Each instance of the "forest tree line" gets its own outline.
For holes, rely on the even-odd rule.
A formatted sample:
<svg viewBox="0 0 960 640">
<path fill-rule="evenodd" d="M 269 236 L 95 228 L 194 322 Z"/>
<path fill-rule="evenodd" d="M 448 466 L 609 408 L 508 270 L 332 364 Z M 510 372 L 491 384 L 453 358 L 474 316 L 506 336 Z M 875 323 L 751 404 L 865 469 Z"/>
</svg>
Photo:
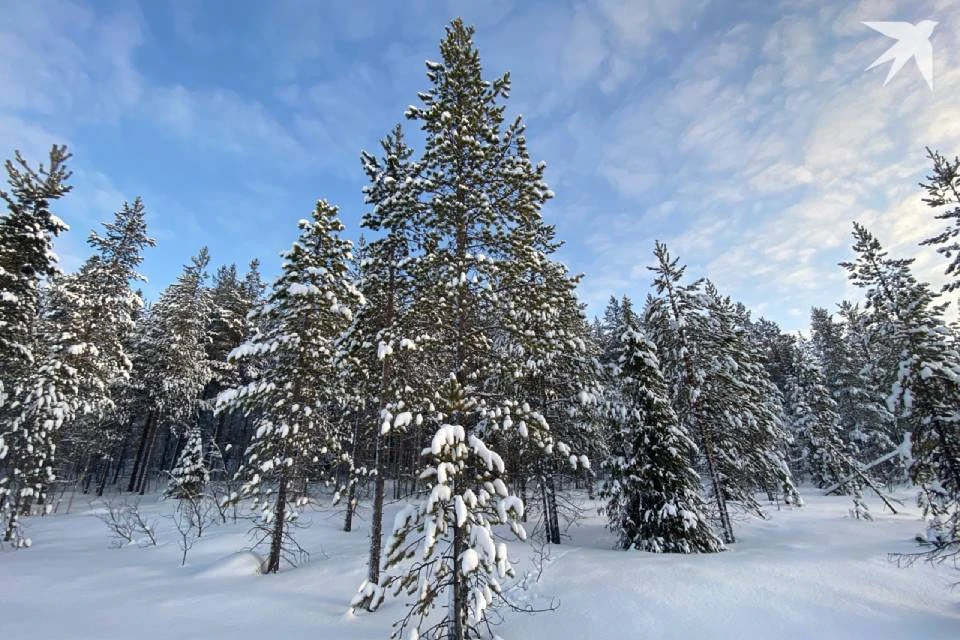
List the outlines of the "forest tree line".
<svg viewBox="0 0 960 640">
<path fill-rule="evenodd" d="M 960 286 L 960 162 L 931 151 L 933 170 L 924 187 L 946 230 L 924 243 L 947 257 L 948 285 L 940 292 L 913 277 L 910 260 L 891 258 L 867 228 L 854 224 L 852 261 L 843 265 L 863 299 L 813 311 L 807 336 L 788 334 L 724 294 L 708 279 L 691 277 L 663 243 L 655 243 L 651 291 L 643 302 L 613 297 L 602 316 L 590 322 L 575 292 L 579 279 L 553 256 L 561 244 L 540 210 L 553 196 L 544 179 L 545 165 L 530 160 L 522 119 L 505 119 L 510 75 L 484 80 L 472 29 L 457 20 L 447 28 L 439 62 L 427 62 L 428 88 L 403 115 L 424 134 L 420 150 L 410 147 L 399 124 L 383 138 L 379 153 L 363 153 L 366 241 L 348 242 L 335 205 L 319 200 L 269 287 L 263 282 L 255 259 L 244 272 L 230 264 L 211 272 L 211 257 L 204 247 L 155 301 L 146 305 L 137 287 L 144 252 L 153 246 L 141 199 L 122 205 L 111 222 L 89 235 L 91 255 L 74 274 L 60 271 L 52 244 L 68 227 L 53 211 L 70 190 L 67 149 L 55 145 L 46 164 L 34 168 L 17 153 L 7 164 L 6 211 L 0 221 L 0 510 L 5 545 L 27 547 L 26 517 L 61 509 L 67 495 L 143 494 L 162 489 L 172 499 L 249 505 L 269 551 L 264 570 L 272 573 L 299 555 L 294 532 L 301 512 L 321 499 L 338 504 L 349 532 L 359 504 L 368 505 L 371 536 L 368 576 L 351 605 L 371 612 L 391 593 L 411 600 L 396 633 L 415 630 L 423 637 L 478 637 L 487 626 L 487 607 L 506 600 L 502 582 L 514 573 L 501 532 L 527 537 L 525 525 L 550 544 L 561 544 L 577 491 L 600 499 L 621 548 L 660 552 L 718 552 L 736 541 L 736 512 L 759 514 L 770 504 L 803 504 L 795 486 L 802 481 L 851 497 L 851 514 L 869 520 L 866 491 L 897 507 L 885 493 L 892 484 L 913 483 L 931 527 L 926 542 L 931 558 L 955 558 L 960 544 L 960 362 L 957 325 L 945 319 L 947 300 Z M 407 501 L 391 531 L 383 528 L 385 501 Z"/>
</svg>

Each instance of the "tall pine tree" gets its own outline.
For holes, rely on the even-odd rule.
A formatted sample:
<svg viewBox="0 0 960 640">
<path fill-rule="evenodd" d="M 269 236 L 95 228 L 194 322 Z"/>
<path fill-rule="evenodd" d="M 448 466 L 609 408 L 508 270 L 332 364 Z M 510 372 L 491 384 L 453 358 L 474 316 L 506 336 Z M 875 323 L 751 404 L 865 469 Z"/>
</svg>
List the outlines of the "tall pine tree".
<svg viewBox="0 0 960 640">
<path fill-rule="evenodd" d="M 5 523 L 3 539 L 17 546 L 29 546 L 29 540 L 20 534 L 19 517 L 29 512 L 34 503 L 43 503 L 47 486 L 53 479 L 54 433 L 73 412 L 76 390 L 66 363 L 40 355 L 47 348 L 56 352 L 60 343 L 46 347 L 37 331 L 40 308 L 41 284 L 58 273 L 57 258 L 52 249 L 53 239 L 68 228 L 50 209 L 51 201 L 61 198 L 71 190 L 66 183 L 70 176 L 66 163 L 70 156 L 64 147 L 55 146 L 50 150 L 49 165 L 32 169 L 18 152 L 5 164 L 10 191 L 0 191 L 8 210 L 0 220 L 0 517 Z"/>
<path fill-rule="evenodd" d="M 488 607 L 502 597 L 501 580 L 512 572 L 504 544 L 494 542 L 493 527 L 502 523 L 522 537 L 522 501 L 509 492 L 506 482 L 510 477 L 500 455 L 489 446 L 515 433 L 548 454 L 564 448 L 550 437 L 548 420 L 521 392 L 543 355 L 543 337 L 528 329 L 531 317 L 565 313 L 537 298 L 554 246 L 539 209 L 552 195 L 543 181 L 544 166 L 531 163 L 520 118 L 505 125 L 503 100 L 509 95 L 509 76 L 485 82 L 471 30 L 458 19 L 449 26 L 441 46 L 442 62 L 427 62 L 427 74 L 432 86 L 420 95 L 422 106 L 408 108 L 407 117 L 419 122 L 427 140 L 414 177 L 404 187 L 422 206 L 416 213 L 417 241 L 405 266 L 411 275 L 416 311 L 423 316 L 424 334 L 418 338 L 415 363 L 431 386 L 429 392 L 409 404 L 423 415 L 423 428 L 435 434 L 423 451 L 421 476 L 428 497 L 399 516 L 386 553 L 387 578 L 378 585 L 366 585 L 354 604 L 367 607 L 378 599 L 368 594 L 386 588 L 416 596 L 408 614 L 399 624 L 398 634 L 410 627 L 426 637 L 477 638 L 486 624 Z M 427 617 L 440 598 L 446 601 L 446 613 L 440 618 Z"/>
<path fill-rule="evenodd" d="M 291 549 L 299 549 L 290 530 L 310 500 L 310 482 L 328 479 L 321 476 L 325 466 L 340 455 L 343 439 L 329 415 L 331 405 L 339 400 L 333 357 L 334 340 L 352 318 L 352 311 L 363 299 L 347 276 L 351 244 L 338 236 L 344 230 L 334 206 L 319 200 L 310 220 L 300 220 L 300 237 L 285 255 L 284 264 L 258 320 L 263 331 L 233 351 L 230 358 L 238 362 L 253 362 L 262 373 L 251 383 L 222 392 L 218 401 L 220 411 L 234 409 L 255 414 L 258 428 L 237 476 L 243 484 L 235 500 L 249 499 L 257 512 L 258 526 L 270 548 L 264 569 L 267 573 L 278 572 L 282 558 L 292 562 Z"/>
</svg>

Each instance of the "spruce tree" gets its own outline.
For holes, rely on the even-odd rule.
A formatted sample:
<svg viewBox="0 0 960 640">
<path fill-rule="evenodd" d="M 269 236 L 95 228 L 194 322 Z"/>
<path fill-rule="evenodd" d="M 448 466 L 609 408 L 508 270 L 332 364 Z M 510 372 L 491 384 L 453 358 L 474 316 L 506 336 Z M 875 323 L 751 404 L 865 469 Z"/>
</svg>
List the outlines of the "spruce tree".
<svg viewBox="0 0 960 640">
<path fill-rule="evenodd" d="M 644 324 L 660 355 L 665 379 L 670 389 L 671 403 L 683 427 L 697 439 L 700 453 L 706 466 L 723 542 L 728 545 L 736 541 L 726 500 L 725 479 L 721 471 L 718 446 L 721 435 L 707 401 L 712 397 L 705 394 L 708 374 L 706 354 L 703 353 L 703 342 L 710 328 L 705 325 L 706 316 L 701 293 L 702 281 L 685 284 L 681 283 L 686 267 L 670 256 L 667 246 L 657 241 L 654 252 L 659 264 L 650 268 L 655 274 L 653 285 L 657 296 L 649 296 L 644 317 Z"/>
<path fill-rule="evenodd" d="M 292 552 L 300 549 L 290 532 L 310 498 L 310 483 L 321 479 L 327 464 L 340 458 L 343 439 L 328 414 L 332 404 L 339 400 L 336 370 L 333 365 L 333 342 L 351 319 L 353 310 L 363 299 L 347 276 L 351 243 L 338 237 L 343 229 L 335 207 L 321 200 L 317 204 L 311 219 L 299 221 L 300 236 L 285 255 L 281 272 L 256 320 L 263 331 L 232 352 L 231 360 L 251 363 L 261 372 L 256 381 L 222 392 L 218 400 L 219 410 L 238 410 L 254 414 L 258 428 L 236 477 L 244 484 L 233 500 L 249 500 L 258 517 L 258 529 L 270 546 L 264 569 L 266 573 L 279 572 L 281 559 L 293 562 Z"/>
<path fill-rule="evenodd" d="M 164 496 L 177 499 L 195 500 L 200 498 L 209 480 L 209 472 L 204 461 L 204 447 L 201 432 L 199 426 L 193 425 L 187 429 L 185 443 L 175 466 L 170 473 L 170 480 Z"/>
<path fill-rule="evenodd" d="M 663 553 L 721 552 L 723 544 L 710 529 L 700 491 L 700 476 L 691 466 L 697 448 L 672 409 L 668 390 L 660 369 L 655 346 L 639 332 L 632 318 L 627 318 L 613 347 L 617 360 L 613 373 L 616 389 L 616 400 L 609 408 L 613 437 L 619 441 L 621 449 L 607 464 L 610 475 L 606 512 L 621 548 Z"/>
</svg>

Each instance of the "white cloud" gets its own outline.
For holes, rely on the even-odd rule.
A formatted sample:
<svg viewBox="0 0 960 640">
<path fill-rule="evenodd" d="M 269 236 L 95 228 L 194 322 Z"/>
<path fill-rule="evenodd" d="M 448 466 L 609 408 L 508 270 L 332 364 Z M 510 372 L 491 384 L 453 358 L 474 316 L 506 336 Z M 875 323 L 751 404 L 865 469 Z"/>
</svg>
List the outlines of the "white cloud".
<svg viewBox="0 0 960 640">
<path fill-rule="evenodd" d="M 5 4 L 0 37 L 0 147 L 21 147 L 36 159 L 55 141 L 71 141 L 80 123 L 145 118 L 186 146 L 339 178 L 357 175 L 357 151 L 373 145 L 424 85 L 422 59 L 435 56 L 439 22 L 460 12 L 475 24 L 488 77 L 511 68 L 515 93 L 510 112 L 528 115 L 532 153 L 551 162 L 548 175 L 560 196 L 546 213 L 570 242 L 563 254 L 573 269 L 588 274 L 580 290 L 591 304 L 602 304 L 610 294 L 646 295 L 646 269 L 654 237 L 666 240 L 696 275 L 710 275 L 723 290 L 797 328 L 810 305 L 831 306 L 846 290 L 837 261 L 845 256 L 852 219 L 868 223 L 893 252 L 920 256 L 916 267 L 923 277 L 937 278 L 939 256 L 915 243 L 936 226 L 920 202 L 916 183 L 925 172 L 924 144 L 951 154 L 960 151 L 956 97 L 960 92 L 960 15 L 955 0 L 865 0 L 859 3 L 785 2 L 766 11 L 737 13 L 702 0 L 576 0 L 550 9 L 520 2 L 362 7 L 347 4 L 328 11 L 289 1 L 270 8 L 245 47 L 260 50 L 270 46 L 266 87 L 226 86 L 147 78 L 137 64 L 139 51 L 153 36 L 138 13 L 65 0 Z M 930 93 L 914 68 L 907 67 L 886 87 L 881 87 L 885 70 L 863 71 L 889 43 L 859 23 L 863 20 L 940 19 L 934 38 L 936 91 Z M 172 25 L 180 40 L 200 52 L 230 43 L 201 22 L 189 6 L 177 5 Z M 81 198 L 91 219 L 118 206 L 119 189 L 87 170 L 92 192 Z M 281 197 L 270 184 L 259 201 Z M 198 235 L 205 221 L 186 222 Z M 223 210 L 237 204 L 223 199 Z"/>
<path fill-rule="evenodd" d="M 231 91 L 221 89 L 205 90 L 194 90 L 179 85 L 171 87 L 151 89 L 144 99 L 144 106 L 150 114 L 178 135 L 199 147 L 218 151 L 238 153 L 261 153 L 265 151 L 287 155 L 292 164 L 306 157 L 305 149 L 263 104 L 257 101 L 246 99 Z"/>
<path fill-rule="evenodd" d="M 960 47 L 960 13 L 929 2 L 929 14 L 941 21 L 935 46 L 937 90 L 931 94 L 917 72 L 882 88 L 882 79 L 863 71 L 883 46 L 859 21 L 886 18 L 907 3 L 864 2 L 854 8 L 813 3 L 780 5 L 785 14 L 771 26 L 738 24 L 701 42 L 677 62 L 672 82 L 646 87 L 638 94 L 621 96 L 626 106 L 608 116 L 598 171 L 637 211 L 633 230 L 614 225 L 608 235 L 648 251 L 654 235 L 667 239 L 676 254 L 691 264 L 690 275 L 709 275 L 726 291 L 755 305 L 764 304 L 766 312 L 788 324 L 803 322 L 787 311 L 816 305 L 830 307 L 847 292 L 837 261 L 847 257 L 851 221 L 858 218 L 870 224 L 895 255 L 918 256 L 917 275 L 937 281 L 943 265 L 932 250 L 916 246 L 934 228 L 933 213 L 922 205 L 916 184 L 926 168 L 924 144 L 954 153 L 960 145 L 960 131 L 955 104 L 960 91 L 960 65 L 945 65 Z M 638 272 L 646 257 L 615 254 L 598 266 L 605 273 Z M 640 217 L 647 202 L 660 197 L 672 201 L 670 217 Z M 626 285 L 630 294 L 645 295 L 645 280 Z"/>
</svg>

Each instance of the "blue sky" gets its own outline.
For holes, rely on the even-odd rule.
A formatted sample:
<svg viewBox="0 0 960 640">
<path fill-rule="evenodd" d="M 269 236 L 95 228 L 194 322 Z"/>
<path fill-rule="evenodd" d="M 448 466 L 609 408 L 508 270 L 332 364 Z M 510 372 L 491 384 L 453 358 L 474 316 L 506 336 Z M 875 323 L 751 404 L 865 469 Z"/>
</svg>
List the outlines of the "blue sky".
<svg viewBox="0 0 960 640">
<path fill-rule="evenodd" d="M 295 225 L 321 196 L 339 205 L 352 238 L 363 210 L 359 150 L 372 149 L 426 86 L 423 60 L 435 58 L 444 25 L 458 14 L 477 27 L 476 41 L 489 77 L 509 69 L 514 83 L 509 113 L 525 115 L 532 155 L 548 164 L 548 180 L 558 197 L 543 212 L 565 242 L 560 258 L 585 277 L 580 294 L 596 313 L 612 293 L 644 298 L 653 239 L 664 240 L 695 276 L 709 275 L 722 290 L 790 330 L 805 326 L 810 305 L 827 306 L 854 294 L 836 263 L 846 258 L 851 220 L 864 221 L 898 255 L 917 255 L 920 276 L 939 282 L 943 260 L 915 244 L 939 228 L 915 186 L 926 170 L 924 145 L 960 154 L 960 0 L 778 1 L 635 0 L 444 2 L 258 2 L 86 2 L 78 0 L 0 1 L 0 152 L 9 156 L 16 147 L 37 162 L 53 142 L 68 143 L 74 153 L 75 190 L 58 210 L 73 229 L 58 245 L 65 268 L 74 268 L 85 255 L 85 234 L 126 200 L 142 194 L 158 246 L 146 256 L 147 294 L 155 295 L 203 243 L 209 245 L 215 264 L 260 258 L 268 275 L 276 274 L 278 255 L 295 238 Z M 886 67 L 863 70 L 893 42 L 860 24 L 866 20 L 940 21 L 933 35 L 935 90 L 929 91 L 912 61 L 886 86 Z"/>
</svg>

